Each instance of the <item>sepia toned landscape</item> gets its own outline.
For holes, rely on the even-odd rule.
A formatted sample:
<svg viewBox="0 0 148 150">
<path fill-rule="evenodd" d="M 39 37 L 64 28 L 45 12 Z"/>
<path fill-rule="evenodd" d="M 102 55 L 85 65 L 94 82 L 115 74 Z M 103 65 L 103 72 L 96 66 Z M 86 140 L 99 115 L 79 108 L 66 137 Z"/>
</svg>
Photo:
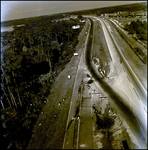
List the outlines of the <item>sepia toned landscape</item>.
<svg viewBox="0 0 148 150">
<path fill-rule="evenodd" d="M 92 9 L 80 10 L 73 11 L 65 10 L 61 13 L 57 13 L 38 16 L 1 21 L 1 102 L 0 108 L 1 114 L 0 124 L 1 134 L 1 149 L 147 149 L 147 2 L 142 2 L 123 5 L 107 6 L 107 2 L 105 7 L 100 7 Z M 69 6 L 74 4 L 68 2 Z"/>
</svg>

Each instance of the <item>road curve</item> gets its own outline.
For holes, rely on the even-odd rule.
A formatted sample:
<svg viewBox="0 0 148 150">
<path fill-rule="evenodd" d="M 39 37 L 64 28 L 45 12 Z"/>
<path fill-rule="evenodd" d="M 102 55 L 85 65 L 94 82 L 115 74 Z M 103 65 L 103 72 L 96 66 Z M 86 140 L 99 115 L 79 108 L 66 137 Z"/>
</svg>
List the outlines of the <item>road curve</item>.
<svg viewBox="0 0 148 150">
<path fill-rule="evenodd" d="M 109 95 L 112 101 L 116 107 L 117 108 L 118 108 L 119 113 L 123 116 L 126 121 L 134 134 L 138 139 L 139 143 L 141 147 L 142 148 L 146 148 L 146 136 L 147 130 L 146 132 L 145 126 L 141 125 L 138 120 L 133 111 L 128 105 L 124 103 L 124 97 L 122 97 L 104 81 L 102 79 L 100 75 L 97 71 L 95 67 L 92 62 L 91 57 L 92 38 L 93 36 L 93 21 L 91 20 L 92 25 L 91 28 L 90 32 L 89 39 L 87 46 L 86 56 L 86 65 L 87 65 L 89 70 L 94 78 L 98 81 L 101 86 Z M 89 18 L 91 18 L 90 15 Z"/>
<path fill-rule="evenodd" d="M 125 67 L 127 74 L 128 72 L 128 76 L 129 76 L 132 83 L 134 87 L 135 89 L 136 87 L 136 93 L 137 91 L 138 95 L 142 101 L 144 108 L 145 106 L 146 112 L 147 110 L 147 92 L 145 88 L 138 78 L 136 74 L 135 74 L 133 70 L 128 63 L 121 51 L 120 48 L 114 39 L 114 37 L 110 33 L 107 27 L 106 22 L 102 19 L 99 18 L 104 24 L 105 25 L 107 30 L 108 30 L 108 34 L 109 32 L 111 39 L 112 37 L 112 41 L 113 41 L 115 46 L 117 50 L 119 55 L 123 61 L 124 69 Z"/>
</svg>

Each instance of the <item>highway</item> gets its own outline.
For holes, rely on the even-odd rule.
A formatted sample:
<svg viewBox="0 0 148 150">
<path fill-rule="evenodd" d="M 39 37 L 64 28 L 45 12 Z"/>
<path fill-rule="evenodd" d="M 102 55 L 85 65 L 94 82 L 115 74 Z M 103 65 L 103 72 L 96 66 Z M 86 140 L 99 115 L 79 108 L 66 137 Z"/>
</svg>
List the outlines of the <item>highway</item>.
<svg viewBox="0 0 148 150">
<path fill-rule="evenodd" d="M 83 49 L 80 55 L 79 63 L 77 67 L 77 71 L 75 79 L 75 83 L 74 84 L 72 96 L 69 110 L 67 122 L 66 127 L 64 139 L 63 144 L 63 149 L 78 149 L 79 138 L 80 120 L 81 119 L 77 119 L 78 116 L 80 112 L 81 106 L 81 96 L 78 104 L 76 101 L 75 96 L 76 95 L 77 95 L 78 90 L 81 85 L 81 84 L 83 77 L 83 73 L 86 68 L 86 66 L 84 62 L 85 56 L 85 51 L 87 44 L 87 43 L 89 36 L 90 27 L 89 27 L 87 32 L 88 33 L 84 32 L 84 36 L 86 36 L 86 39 L 84 44 L 83 45 Z M 88 21 L 88 24 L 90 24 L 90 21 Z M 74 133 L 73 130 L 76 130 Z"/>
<path fill-rule="evenodd" d="M 108 30 L 106 26 L 102 20 L 98 18 L 89 16 L 89 18 L 92 18 L 93 20 L 100 21 L 105 35 L 109 50 L 113 60 L 111 66 L 112 70 L 109 77 L 114 76 L 115 80 L 114 83 L 106 80 L 102 80 L 96 69 L 93 64 L 91 58 L 90 44 L 92 43 L 91 38 L 88 44 L 89 49 L 88 47 L 86 54 L 86 63 L 92 75 L 99 83 L 102 87 L 110 96 L 112 100 L 117 108 L 119 112 L 124 118 L 128 124 L 131 128 L 132 131 L 137 138 L 141 146 L 141 148 L 145 148 L 146 147 L 147 127 L 147 114 L 143 106 L 143 105 L 139 99 L 140 96 L 140 99 L 142 94 L 143 97 L 143 92 L 141 95 L 136 94 L 140 91 L 140 90 L 136 93 L 134 89 L 132 88 L 135 88 L 135 84 L 132 84 L 134 83 L 130 81 L 130 76 L 128 76 L 128 72 L 123 69 L 125 66 L 120 63 L 120 59 L 122 59 L 116 56 L 116 55 L 119 50 L 117 50 L 117 45 L 116 47 L 115 43 L 108 32 Z M 114 72 L 117 71 L 115 76 Z M 122 88 L 123 87 L 121 85 L 127 86 Z"/>
<path fill-rule="evenodd" d="M 130 66 L 122 53 L 120 49 L 120 45 L 115 41 L 113 36 L 108 28 L 110 28 L 107 26 L 109 26 L 106 20 L 105 22 L 102 18 L 101 20 L 104 24 L 106 27 L 106 28 L 108 31 L 110 37 L 114 43 L 115 46 L 118 54 L 119 54 L 120 59 L 124 60 L 123 61 L 123 63 L 122 64 L 128 75 L 129 76 L 133 86 L 136 90 L 136 93 L 137 91 L 139 97 L 143 104 L 143 106 L 147 112 L 147 90 L 145 86 L 144 88 L 144 86 L 140 81 Z"/>
<path fill-rule="evenodd" d="M 67 122 L 64 140 L 63 143 L 63 149 L 80 149 L 87 148 L 92 149 L 95 147 L 93 141 L 93 124 L 96 123 L 92 119 L 93 114 L 92 111 L 92 104 L 97 101 L 97 97 L 95 95 L 91 98 L 89 96 L 92 91 L 85 90 L 85 83 L 83 91 L 82 100 L 85 102 L 79 101 L 79 110 L 77 115 L 75 115 L 74 106 L 75 108 L 75 100 L 73 97 L 78 89 L 78 85 L 82 85 L 81 80 L 84 82 L 84 75 L 89 74 L 92 76 L 96 85 L 94 88 L 98 93 L 102 88 L 105 93 L 102 95 L 109 98 L 108 99 L 113 105 L 116 110 L 122 117 L 126 122 L 139 143 L 140 147 L 145 149 L 147 146 L 147 114 L 140 99 L 143 95 L 143 100 L 145 100 L 145 96 L 143 93 L 144 90 L 142 86 L 139 82 L 135 76 L 134 81 L 130 78 L 135 74 L 129 69 L 130 67 L 126 63 L 119 50 L 120 49 L 109 32 L 109 30 L 103 20 L 93 16 L 84 16 L 90 19 L 91 23 L 91 27 L 87 35 L 87 39 L 84 45 L 84 50 L 81 55 L 74 86 Z M 97 21 L 101 22 L 102 27 L 106 41 L 112 60 L 110 64 L 111 71 L 108 75 L 108 78 L 103 78 L 101 74 L 98 71 L 95 65 L 92 60 L 93 41 L 94 35 L 94 22 L 99 22 Z M 140 90 L 137 92 L 138 87 L 137 86 L 140 85 Z M 87 132 L 83 131 L 87 126 Z M 138 93 L 142 90 L 141 95 Z M 77 116 L 81 116 L 78 120 Z M 95 98 L 96 100 L 92 100 Z"/>
</svg>

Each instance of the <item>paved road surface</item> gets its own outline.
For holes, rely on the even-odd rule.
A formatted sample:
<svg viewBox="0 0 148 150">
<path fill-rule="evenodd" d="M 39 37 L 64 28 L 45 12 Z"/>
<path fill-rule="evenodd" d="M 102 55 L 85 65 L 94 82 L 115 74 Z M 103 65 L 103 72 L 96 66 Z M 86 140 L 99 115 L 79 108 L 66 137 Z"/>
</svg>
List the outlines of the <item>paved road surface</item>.
<svg viewBox="0 0 148 150">
<path fill-rule="evenodd" d="M 147 91 L 146 87 L 144 87 L 142 83 L 141 83 L 139 79 L 130 66 L 122 53 L 120 49 L 120 45 L 115 41 L 113 36 L 109 30 L 108 29 L 108 33 L 110 33 L 109 35 L 112 40 L 113 41 L 116 48 L 117 52 L 119 55 L 120 59 L 124 60 L 123 61 L 122 66 L 125 70 L 127 74 L 130 79 L 130 81 L 131 81 L 134 88 L 134 89 L 138 95 L 143 104 L 143 108 L 144 106 L 146 111 L 147 111 Z M 101 19 L 105 26 L 108 27 L 107 29 L 110 27 L 108 23 L 102 19 Z"/>
<path fill-rule="evenodd" d="M 114 87 L 112 83 L 110 84 L 100 79 L 100 78 L 98 75 L 98 73 L 92 65 L 91 60 L 91 58 L 89 52 L 87 51 L 88 56 L 86 60 L 88 60 L 87 63 L 88 66 L 92 66 L 88 68 L 92 68 L 90 70 L 95 78 L 97 79 L 102 86 L 110 95 L 115 104 L 118 108 L 119 111 L 124 117 L 132 129 L 132 130 L 136 136 L 139 140 L 140 144 L 142 148 L 144 147 L 145 149 L 145 144 L 144 146 L 145 141 L 142 139 L 145 139 L 147 134 L 147 126 L 146 124 L 147 120 L 146 115 L 147 115 L 136 93 L 133 93 L 134 89 L 132 91 L 132 95 L 129 95 L 129 93 L 125 96 L 122 91 L 113 88 L 116 86 L 116 88 L 120 89 L 121 88 L 121 84 L 119 85 L 114 83 Z M 102 25 L 108 45 L 109 49 L 112 54 L 113 61 L 112 65 L 115 69 L 116 67 L 117 75 L 119 76 L 116 76 L 117 80 L 124 83 L 125 85 L 125 78 L 124 80 L 119 78 L 120 77 L 119 74 L 124 74 L 125 74 L 123 68 L 121 67 L 119 67 L 120 62 L 118 59 L 114 59 L 115 56 L 113 56 L 114 54 L 112 50 L 114 45 L 114 49 L 116 49 L 113 42 L 109 35 L 108 31 L 102 22 Z M 127 87 L 132 87 L 132 85 L 129 81 L 127 76 L 127 78 L 128 82 L 126 83 Z M 130 100 L 130 103 L 127 101 Z M 96 19 L 98 20 L 98 18 L 95 18 Z M 121 76 L 124 77 L 123 75 Z M 94 19 L 94 17 L 92 18 Z M 99 21 L 101 21 L 100 19 Z M 126 89 L 125 87 L 124 89 Z"/>
<path fill-rule="evenodd" d="M 98 73 L 98 72 L 95 66 L 92 62 L 92 53 L 91 51 L 93 47 L 92 43 L 93 39 L 93 21 L 92 26 L 90 30 L 86 51 L 82 52 L 75 81 L 75 85 L 73 91 L 73 96 L 78 89 L 78 81 L 81 85 L 81 79 L 85 79 L 83 72 L 91 73 L 92 76 L 95 80 L 95 82 L 98 82 L 101 87 L 107 93 L 109 98 L 119 114 L 123 117 L 130 127 L 132 131 L 137 138 L 141 147 L 142 148 L 146 148 L 145 144 L 146 128 L 145 129 L 146 118 L 143 118 L 143 114 L 146 113 L 142 106 L 142 104 L 139 99 L 134 90 L 132 84 L 130 82 L 125 70 L 120 64 L 121 58 L 116 59 L 118 54 L 117 52 L 117 48 L 107 29 L 105 25 L 101 22 L 108 46 L 112 59 L 111 67 L 111 71 L 108 77 L 113 77 L 116 79 L 102 79 L 102 75 Z M 73 106 L 74 99 L 72 99 L 67 123 L 67 127 L 63 144 L 63 149 L 87 149 L 85 148 L 93 149 L 93 132 L 92 107 L 93 99 L 90 99 L 88 90 L 85 91 L 86 88 L 84 84 L 84 91 L 82 97 L 83 101 L 84 102 L 80 101 L 78 115 L 80 115 L 80 118 L 74 117 Z M 102 21 L 95 17 L 91 17 L 95 21 Z M 132 93 L 132 98 L 131 96 L 129 93 Z M 88 130 L 86 131 L 86 125 Z M 86 42 L 85 45 L 86 47 Z"/>
<path fill-rule="evenodd" d="M 75 95 L 77 94 L 78 89 L 79 89 L 83 78 L 83 74 L 84 70 L 86 67 L 84 62 L 85 56 L 85 51 L 88 39 L 89 34 L 88 34 L 90 29 L 90 27 L 86 34 L 85 32 L 86 40 L 84 44 L 84 48 L 81 54 L 78 55 L 81 55 L 79 62 L 79 66 L 78 64 L 77 69 L 78 67 L 77 72 L 75 79 L 71 101 L 68 117 L 67 122 L 66 128 L 65 135 L 63 143 L 63 149 L 74 149 L 78 148 L 78 141 L 79 137 L 77 133 L 77 126 L 78 128 L 80 124 L 80 120 L 78 119 L 77 118 L 78 114 L 80 110 L 79 111 L 80 105 L 80 101 L 79 104 L 77 104 L 76 103 Z M 76 111 L 75 110 L 76 105 L 78 105 L 79 107 L 78 106 L 78 112 Z M 72 131 L 75 130 L 75 132 Z"/>
</svg>

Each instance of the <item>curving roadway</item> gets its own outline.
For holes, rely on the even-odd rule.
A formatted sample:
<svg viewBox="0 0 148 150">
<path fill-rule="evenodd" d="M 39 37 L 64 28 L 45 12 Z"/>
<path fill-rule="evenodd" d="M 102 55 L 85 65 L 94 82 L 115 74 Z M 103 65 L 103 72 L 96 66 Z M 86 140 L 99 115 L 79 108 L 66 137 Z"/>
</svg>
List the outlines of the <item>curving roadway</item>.
<svg viewBox="0 0 148 150">
<path fill-rule="evenodd" d="M 136 104 L 141 104 L 137 101 L 135 101 L 136 103 L 132 108 L 127 102 L 127 96 L 126 98 L 123 94 L 119 93 L 117 89 L 115 89 L 109 84 L 104 80 L 103 80 L 101 75 L 100 75 L 92 62 L 91 56 L 93 36 L 93 22 L 92 20 L 100 21 L 102 25 L 103 29 L 103 31 L 108 33 L 109 36 L 109 34 L 107 28 L 103 23 L 101 19 L 99 19 L 96 17 L 88 16 L 84 16 L 91 18 L 92 27 L 91 27 L 88 44 L 87 43 L 87 48 L 85 56 L 86 60 L 86 64 L 93 77 L 98 81 L 101 86 L 109 95 L 112 101 L 112 102 L 121 116 L 125 119 L 131 129 L 133 133 L 137 138 L 142 149 L 147 147 L 147 138 L 146 140 L 147 132 L 147 120 L 145 117 L 145 115 L 147 115 L 144 109 L 143 107 L 142 109 L 142 105 L 138 105 L 138 107 L 136 107 Z M 117 50 L 118 48 L 113 40 L 110 36 L 106 37 L 113 42 L 112 43 Z M 112 57 L 114 64 L 117 68 L 119 64 L 115 64 L 116 62 L 115 61 Z M 133 105 L 133 101 L 131 101 L 132 103 Z M 134 87 L 136 86 L 134 85 L 133 85 Z M 106 34 L 105 32 L 104 34 Z"/>
</svg>

